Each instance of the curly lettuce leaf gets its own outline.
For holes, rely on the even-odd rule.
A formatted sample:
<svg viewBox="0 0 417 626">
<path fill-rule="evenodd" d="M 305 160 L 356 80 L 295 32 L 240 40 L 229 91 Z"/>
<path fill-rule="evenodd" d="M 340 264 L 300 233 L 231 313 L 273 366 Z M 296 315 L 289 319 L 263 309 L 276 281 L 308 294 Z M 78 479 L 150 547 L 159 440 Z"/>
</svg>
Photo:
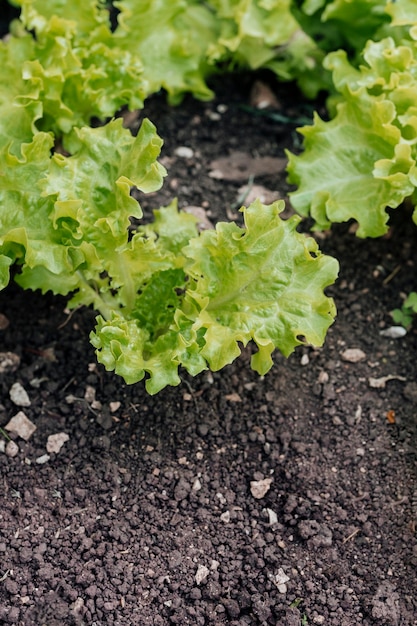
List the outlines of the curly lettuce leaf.
<svg viewBox="0 0 417 626">
<path fill-rule="evenodd" d="M 32 57 L 34 53 L 34 45 L 33 38 L 27 33 L 18 38 L 12 36 L 9 41 L 0 41 L 0 60 L 2 75 L 0 83 L 0 151 L 7 150 L 17 156 L 21 156 L 21 147 L 23 143 L 30 143 L 36 130 L 35 122 L 42 117 L 42 104 L 34 96 L 28 99 L 22 98 L 22 94 L 31 94 L 31 88 L 26 83 L 21 71 L 22 66 L 28 58 Z"/>
<path fill-rule="evenodd" d="M 384 160 L 393 161 L 400 134 L 398 128 L 392 123 L 394 118 L 393 106 L 386 102 L 363 100 L 359 104 L 347 103 L 339 104 L 337 116 L 329 122 L 324 122 L 316 115 L 313 125 L 299 129 L 304 137 L 304 151 L 300 157 L 289 153 L 288 173 L 290 182 L 297 185 L 297 190 L 290 194 L 292 205 L 302 215 L 311 215 L 317 229 L 328 229 L 331 224 L 355 219 L 358 223 L 357 236 L 382 236 L 387 230 L 388 215 L 386 211 L 387 206 L 395 208 L 412 192 L 413 186 L 400 171 L 377 178 L 374 174 L 376 163 Z M 404 160 L 405 169 L 414 168 L 414 161 L 406 153 Z"/>
<path fill-rule="evenodd" d="M 302 2 L 298 0 L 293 0 L 293 11 L 303 29 L 317 42 L 321 49 L 328 52 L 342 48 L 349 51 L 351 57 L 359 54 L 368 40 L 379 38 L 378 33 L 390 19 L 386 12 L 387 0 L 306 0 Z"/>
<path fill-rule="evenodd" d="M 213 39 L 208 48 L 208 57 L 211 62 L 252 69 L 267 68 L 276 74 L 279 80 L 296 81 L 307 97 L 315 97 L 320 90 L 329 86 L 322 68 L 323 53 L 313 39 L 303 30 L 294 15 L 292 0 L 211 0 L 206 4 L 215 12 L 219 31 L 217 37 Z"/>
<path fill-rule="evenodd" d="M 77 280 L 73 273 L 72 265 L 67 249 L 60 244 L 60 238 L 49 218 L 54 206 L 50 199 L 41 197 L 38 185 L 49 165 L 53 140 L 50 135 L 38 132 L 31 143 L 22 145 L 20 156 L 16 156 L 4 150 L 0 152 L 0 169 L 2 173 L 2 182 L 0 189 L 0 288 L 4 288 L 9 282 L 9 268 L 17 262 L 35 273 L 43 272 L 46 289 L 52 289 L 56 286 L 68 291 L 75 287 Z M 20 274 L 16 280 L 24 280 L 24 275 Z"/>
<path fill-rule="evenodd" d="M 386 11 L 391 17 L 393 26 L 414 25 L 417 23 L 417 6 L 414 0 L 390 0 L 387 5 Z"/>
<path fill-rule="evenodd" d="M 111 294 L 111 279 L 114 275 L 115 289 L 122 285 L 127 295 L 130 287 L 128 268 L 123 265 L 120 254 L 132 246 L 129 237 L 130 215 L 141 216 L 140 206 L 130 195 L 131 188 L 136 187 L 146 193 L 159 189 L 165 170 L 157 161 L 162 143 L 151 123 L 145 119 L 137 136 L 133 137 L 119 119 L 97 129 L 85 128 L 77 130 L 67 140 L 73 154 L 69 157 L 56 153 L 51 157 L 53 138 L 47 133 L 37 133 L 31 143 L 22 146 L 22 158 L 0 151 L 0 165 L 2 172 L 2 185 L 0 189 L 0 259 L 2 287 L 9 281 L 8 268 L 14 263 L 21 264 L 21 270 L 16 279 L 23 287 L 64 294 L 74 290 L 73 303 L 91 304 L 110 316 L 112 307 L 118 306 Z"/>
<path fill-rule="evenodd" d="M 289 155 L 289 179 L 299 187 L 291 196 L 294 207 L 304 215 L 311 214 L 318 228 L 328 228 L 332 222 L 341 222 L 355 219 L 358 223 L 357 235 L 361 237 L 376 237 L 386 233 L 388 217 L 386 207 L 395 208 L 414 193 L 417 182 L 416 152 L 417 138 L 417 42 L 403 37 L 400 45 L 392 38 L 386 38 L 378 42 L 368 42 L 363 55 L 365 63 L 357 70 L 350 64 L 344 51 L 333 52 L 326 58 L 325 65 L 332 70 L 334 83 L 341 96 L 336 107 L 336 115 L 328 122 L 323 122 L 317 115 L 313 126 L 301 129 L 304 139 L 304 152 L 299 156 Z"/>
<path fill-rule="evenodd" d="M 96 7 L 95 3 L 77 1 L 69 3 L 55 1 L 46 3 L 35 0 L 23 0 L 20 20 L 14 22 L 10 39 L 4 45 L 6 49 L 10 48 L 9 57 L 13 64 L 14 76 L 7 86 L 17 84 L 16 103 L 28 109 L 36 108 L 36 115 L 32 121 L 38 130 L 52 131 L 58 136 L 69 132 L 75 126 L 88 125 L 93 116 L 103 120 L 113 115 L 121 106 L 126 105 L 132 109 L 142 107 L 144 98 L 149 94 L 149 87 L 143 77 L 143 68 L 139 58 L 118 47 L 111 32 L 108 11 Z"/>
<path fill-rule="evenodd" d="M 213 93 L 206 84 L 206 77 L 214 71 L 207 61 L 207 47 L 217 36 L 217 19 L 203 3 L 193 0 L 121 0 L 113 3 L 119 9 L 118 24 L 114 34 L 114 42 L 117 47 L 130 53 L 143 63 L 143 79 L 147 81 L 149 93 L 154 93 L 162 89 L 166 91 L 172 104 L 178 103 L 186 92 L 190 92 L 198 98 L 207 100 L 213 97 Z"/>
<path fill-rule="evenodd" d="M 109 15 L 103 4 L 99 2 L 88 2 L 84 0 L 71 0 L 71 2 L 62 2 L 62 0 L 48 0 L 48 3 L 41 0 L 20 0 L 15 3 L 22 7 L 22 11 L 21 18 L 28 30 L 33 30 L 38 33 L 48 29 L 48 22 L 53 18 L 61 18 L 72 23 L 73 30 L 77 30 L 87 35 L 102 25 L 109 26 Z"/>
<path fill-rule="evenodd" d="M 177 269 L 159 271 L 138 293 L 136 307 L 126 317 L 123 309 L 115 311 L 110 319 L 98 318 L 96 328 L 91 337 L 99 361 L 109 370 L 113 370 L 129 383 L 137 382 L 147 375 L 146 386 L 149 393 L 155 393 L 167 385 L 180 384 L 178 370 L 181 366 L 194 375 L 208 367 L 217 370 L 232 362 L 240 353 L 240 346 L 253 341 L 258 349 L 252 360 L 252 367 L 262 375 L 272 367 L 271 354 L 276 347 L 287 357 L 299 344 L 321 345 L 335 314 L 334 302 L 324 294 L 324 289 L 336 279 L 338 268 L 337 261 L 321 254 L 315 241 L 296 232 L 299 218 L 295 217 L 287 221 L 280 220 L 279 214 L 283 208 L 282 201 L 266 207 L 257 201 L 244 210 L 245 228 L 240 228 L 235 224 L 219 223 L 214 231 L 206 231 L 195 237 L 177 255 Z"/>
</svg>

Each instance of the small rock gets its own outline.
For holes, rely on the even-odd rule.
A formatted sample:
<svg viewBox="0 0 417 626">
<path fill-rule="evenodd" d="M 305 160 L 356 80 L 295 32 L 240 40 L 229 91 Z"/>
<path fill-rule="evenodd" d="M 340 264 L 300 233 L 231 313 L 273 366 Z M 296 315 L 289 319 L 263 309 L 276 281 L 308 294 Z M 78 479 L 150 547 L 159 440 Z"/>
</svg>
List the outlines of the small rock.
<svg viewBox="0 0 417 626">
<path fill-rule="evenodd" d="M 251 481 L 250 486 L 250 490 L 253 497 L 257 499 L 262 499 L 266 494 L 269 490 L 273 481 L 273 478 L 266 478 L 261 480 Z"/>
<path fill-rule="evenodd" d="M 20 357 L 16 354 L 12 352 L 0 352 L 0 374 L 7 372 L 13 372 L 17 370 L 19 366 L 20 362 Z"/>
<path fill-rule="evenodd" d="M 221 585 L 217 582 L 213 580 L 209 580 L 211 581 L 208 581 L 207 585 L 204 591 L 204 597 L 205 597 L 211 600 L 217 600 L 221 595 L 222 590 Z"/>
<path fill-rule="evenodd" d="M 103 436 L 98 436 L 93 438 L 92 443 L 93 448 L 103 451 L 107 452 L 110 448 L 111 444 L 111 442 L 110 438 L 105 435 L 101 435 Z"/>
<path fill-rule="evenodd" d="M 48 454 L 44 454 L 39 457 L 36 458 L 35 462 L 40 465 L 46 464 L 50 459 L 50 457 Z"/>
<path fill-rule="evenodd" d="M 26 391 L 22 385 L 18 381 L 12 385 L 9 393 L 11 399 L 14 404 L 18 406 L 27 407 L 31 405 L 30 399 Z"/>
<path fill-rule="evenodd" d="M 199 564 L 195 576 L 195 580 L 197 585 L 199 585 L 204 582 L 205 582 L 209 574 L 209 570 L 206 566 Z"/>
<path fill-rule="evenodd" d="M 225 399 L 229 401 L 229 402 L 238 403 L 242 402 L 242 400 L 239 394 L 235 392 L 233 392 L 233 393 L 225 395 Z"/>
<path fill-rule="evenodd" d="M 85 390 L 84 399 L 90 404 L 94 403 L 96 399 L 96 389 L 92 386 L 91 385 L 87 385 Z"/>
<path fill-rule="evenodd" d="M 325 384 L 329 382 L 329 375 L 326 371 L 322 370 L 323 371 L 320 371 L 318 378 L 318 383 L 323 384 Z"/>
<path fill-rule="evenodd" d="M 340 354 L 343 360 L 348 362 L 355 363 L 359 362 L 365 359 L 366 358 L 366 354 L 360 349 L 356 348 L 349 348 L 344 351 L 344 352 Z"/>
<path fill-rule="evenodd" d="M 18 445 L 12 440 L 7 443 L 5 450 L 6 455 L 11 458 L 15 457 L 18 453 L 19 449 Z"/>
<path fill-rule="evenodd" d="M 272 108 L 273 109 L 280 109 L 280 105 L 274 93 L 270 87 L 262 81 L 256 80 L 253 85 L 250 94 L 250 106 L 260 109 Z"/>
<path fill-rule="evenodd" d="M 269 523 L 271 526 L 277 523 L 278 523 L 278 518 L 276 513 L 272 509 L 268 508 L 267 507 L 266 512 L 268 516 Z"/>
<path fill-rule="evenodd" d="M 404 337 L 407 333 L 407 331 L 404 327 L 400 326 L 393 326 L 386 329 L 380 331 L 380 335 L 387 338 L 396 339 Z"/>
<path fill-rule="evenodd" d="M 36 425 L 31 422 L 27 417 L 23 411 L 19 411 L 5 426 L 5 430 L 16 433 L 18 436 L 26 441 L 28 441 L 36 429 Z"/>
<path fill-rule="evenodd" d="M 194 151 L 190 148 L 186 146 L 180 146 L 175 149 L 174 154 L 179 157 L 189 159 L 193 158 L 194 154 Z"/>
<path fill-rule="evenodd" d="M 391 381 L 392 380 L 398 380 L 404 382 L 406 382 L 406 378 L 401 376 L 392 375 L 388 375 L 383 377 L 377 378 L 370 377 L 368 380 L 369 386 L 372 388 L 378 388 L 380 389 L 385 388 L 387 382 Z"/>
<path fill-rule="evenodd" d="M 394 585 L 384 580 L 378 587 L 371 601 L 372 605 L 372 617 L 379 621 L 380 620 L 393 626 L 397 626 L 399 624 L 401 611 L 400 606 L 399 595 Z"/>
<path fill-rule="evenodd" d="M 279 592 L 283 594 L 287 592 L 287 588 L 286 584 L 290 579 L 287 575 L 282 568 L 279 568 L 276 574 L 270 574 L 269 577 L 271 581 L 275 584 L 278 589 Z"/>
<path fill-rule="evenodd" d="M 205 437 L 208 433 L 210 429 L 210 428 L 209 424 L 205 423 L 201 423 L 197 425 L 197 431 L 200 436 Z"/>
<path fill-rule="evenodd" d="M 48 453 L 59 453 L 62 447 L 69 439 L 69 435 L 65 433 L 61 432 L 62 433 L 57 433 L 49 436 L 47 441 L 46 448 Z"/>
<path fill-rule="evenodd" d="M 221 521 L 225 523 L 229 523 L 230 521 L 230 511 L 226 510 L 228 511 L 223 512 L 220 516 Z"/>
<path fill-rule="evenodd" d="M 112 413 L 116 412 L 121 406 L 121 402 L 117 401 L 114 401 L 109 403 L 109 408 Z"/>
</svg>

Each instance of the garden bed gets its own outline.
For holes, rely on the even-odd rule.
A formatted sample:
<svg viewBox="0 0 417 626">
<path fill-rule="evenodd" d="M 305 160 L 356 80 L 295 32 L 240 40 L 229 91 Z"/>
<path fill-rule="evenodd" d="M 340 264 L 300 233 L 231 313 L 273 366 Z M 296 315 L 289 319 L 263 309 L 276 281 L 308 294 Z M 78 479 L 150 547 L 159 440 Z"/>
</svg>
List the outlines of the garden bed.
<svg viewBox="0 0 417 626">
<path fill-rule="evenodd" d="M 18 367 L 1 374 L 0 423 L 2 429 L 21 409 L 37 428 L 27 441 L 9 433 L 17 445 L 0 454 L 3 499 L 0 514 L 0 622 L 25 625 L 110 625 L 221 624 L 242 625 L 409 626 L 417 624 L 416 576 L 417 552 L 415 529 L 417 510 L 416 329 L 395 340 L 380 334 L 394 324 L 389 314 L 415 286 L 417 233 L 403 209 L 396 211 L 388 236 L 377 240 L 357 240 L 349 223 L 318 235 L 321 250 L 340 260 L 340 278 L 328 292 L 335 300 L 339 313 L 322 349 L 299 348 L 288 360 L 276 354 L 274 368 L 262 379 L 250 370 L 248 348 L 239 360 L 219 373 L 204 373 L 194 379 L 184 374 L 184 384 L 149 397 L 140 383 L 131 387 L 98 365 L 88 339 L 94 316 L 89 309 L 67 314 L 64 299 L 21 290 L 12 285 L 0 293 L 0 311 L 9 325 L 0 331 L 0 350 L 19 355 Z M 299 149 L 296 123 L 311 110 L 292 89 L 281 84 L 276 93 L 281 120 L 250 109 L 255 77 L 225 77 L 216 88 L 216 100 L 205 104 L 189 98 L 177 109 L 170 108 L 162 96 L 152 97 L 141 114 L 125 117 L 133 130 L 144 115 L 152 119 L 165 142 L 161 158 L 170 173 L 162 191 L 140 199 L 146 214 L 178 195 L 180 208 L 198 207 L 201 220 L 241 219 L 238 209 L 256 184 L 267 202 L 279 195 L 286 199 L 284 148 Z M 30 396 L 30 406 L 15 406 L 8 393 L 17 381 Z M 47 452 L 48 436 L 63 433 L 69 438 L 58 452 Z"/>
</svg>

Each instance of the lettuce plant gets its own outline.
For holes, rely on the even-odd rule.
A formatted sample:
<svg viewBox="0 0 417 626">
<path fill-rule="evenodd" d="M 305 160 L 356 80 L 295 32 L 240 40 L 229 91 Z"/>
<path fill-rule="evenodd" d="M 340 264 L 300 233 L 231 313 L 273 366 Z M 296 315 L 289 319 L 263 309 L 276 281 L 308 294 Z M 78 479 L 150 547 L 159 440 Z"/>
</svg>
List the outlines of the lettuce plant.
<svg viewBox="0 0 417 626">
<path fill-rule="evenodd" d="M 231 15 L 217 20 L 211 6 L 196 1 L 126 0 L 114 3 L 120 11 L 118 25 L 114 30 L 104 5 L 77 0 L 71 3 L 22 0 L 22 18 L 12 25 L 11 38 L 0 43 L 3 78 L 0 83 L 0 288 L 6 288 L 12 273 L 23 288 L 69 296 L 69 307 L 92 306 L 97 312 L 97 325 L 90 335 L 99 361 L 131 383 L 147 378 L 146 387 L 151 394 L 179 382 L 180 367 L 194 376 L 207 367 L 217 371 L 235 359 L 250 341 L 257 347 L 251 366 L 262 375 L 272 367 L 272 351 L 277 348 L 287 357 L 299 343 L 321 345 L 335 314 L 334 302 L 323 291 L 337 278 L 338 262 L 320 253 L 315 241 L 297 232 L 298 216 L 286 221 L 280 218 L 283 202 L 264 207 L 259 201 L 243 209 L 244 226 L 220 222 L 213 231 L 198 232 L 194 217 L 178 211 L 176 202 L 155 211 L 153 224 L 141 224 L 142 211 L 130 191 L 152 192 L 160 188 L 166 170 L 157 162 L 162 142 L 150 120 L 145 120 L 135 138 L 117 119 L 91 128 L 91 116 L 106 121 L 120 106 L 141 107 L 146 96 L 163 87 L 174 102 L 187 90 L 203 98 L 212 94 L 205 84 L 211 62 L 208 50 Z M 139 221 L 139 227 L 131 234 L 131 217 Z M 259 15 L 268 15 L 259 1 Z"/>
<path fill-rule="evenodd" d="M 0 81 L 0 289 L 9 284 L 11 267 L 21 287 L 68 295 L 70 307 L 92 306 L 99 316 L 90 337 L 100 362 L 132 383 L 145 378 L 148 391 L 153 394 L 168 384 L 178 384 L 180 367 L 195 375 L 207 367 L 216 370 L 231 362 L 250 341 L 257 347 L 251 366 L 262 374 L 271 367 L 274 348 L 288 356 L 300 342 L 321 345 L 335 314 L 334 302 L 324 292 L 337 276 L 337 261 L 321 254 L 314 240 L 295 231 L 299 218 L 280 219 L 281 203 L 265 206 L 258 201 L 243 209 L 244 227 L 220 222 L 213 231 L 198 233 L 194 218 L 178 211 L 176 201 L 155 211 L 153 224 L 141 224 L 141 208 L 131 194 L 133 186 L 143 193 L 158 190 L 166 173 L 157 160 L 162 142 L 151 122 L 145 119 L 136 138 L 111 118 L 120 107 L 140 108 L 147 97 L 163 88 L 172 103 L 178 103 L 186 91 L 205 100 L 213 95 L 207 83 L 213 73 L 237 67 L 270 69 L 282 80 L 295 80 L 308 97 L 327 90 L 330 119 L 326 122 L 316 115 L 313 125 L 303 128 L 304 153 L 289 156 L 289 178 L 297 187 L 291 199 L 299 214 L 312 216 L 318 229 L 354 218 L 358 223 L 358 236 L 379 236 L 387 230 L 387 207 L 398 207 L 406 197 L 414 199 L 417 182 L 417 11 L 412 0 L 114 0 L 118 20 L 112 22 L 105 2 L 14 0 L 21 8 L 21 18 L 12 23 L 10 36 L 0 43 L 1 76 Z M 131 216 L 140 224 L 131 234 Z M 91 118 L 97 118 L 102 125 L 92 129 Z"/>
<path fill-rule="evenodd" d="M 152 124 L 145 119 L 136 138 L 122 127 L 122 120 L 115 120 L 102 127 L 76 129 L 65 142 L 72 155 L 50 154 L 52 139 L 50 134 L 38 132 L 31 143 L 22 145 L 21 156 L 2 151 L 0 161 L 3 176 L 1 186 L 0 287 L 8 285 L 10 266 L 19 265 L 16 280 L 22 287 L 70 295 L 69 306 L 91 305 L 100 313 L 91 337 L 99 361 L 132 384 L 149 374 L 146 384 L 149 393 L 155 393 L 166 385 L 179 383 L 179 365 L 194 375 L 208 367 L 216 370 L 231 362 L 240 352 L 239 345 L 254 341 L 258 349 L 252 360 L 252 367 L 261 374 L 272 366 L 271 354 L 275 347 L 287 356 L 301 343 L 321 344 L 335 313 L 333 301 L 322 291 L 337 278 L 337 261 L 320 253 L 314 240 L 296 232 L 297 216 L 286 222 L 278 217 L 284 203 L 263 206 L 259 201 L 244 210 L 245 228 L 222 222 L 213 230 L 199 234 L 193 216 L 178 211 L 175 203 L 156 211 L 154 224 L 142 226 L 129 238 L 130 216 L 141 218 L 140 207 L 130 194 L 132 186 L 146 193 L 160 187 L 164 171 L 157 161 L 161 143 Z"/>
<path fill-rule="evenodd" d="M 342 222 L 354 219 L 358 224 L 357 235 L 361 237 L 376 237 L 386 233 L 388 218 L 386 207 L 397 208 L 407 197 L 413 198 L 417 184 L 417 47 L 417 18 L 415 3 L 401 0 L 387 3 L 386 11 L 392 18 L 390 25 L 382 28 L 380 33 L 387 34 L 381 40 L 368 40 L 361 55 L 362 61 L 358 66 L 350 61 L 345 50 L 334 51 L 327 55 L 323 65 L 331 71 L 336 92 L 329 101 L 329 109 L 332 115 L 330 121 L 324 121 L 316 115 L 313 125 L 299 129 L 304 138 L 304 152 L 299 156 L 289 155 L 289 180 L 298 187 L 292 195 L 292 203 L 299 213 L 312 216 L 318 229 L 328 228 L 333 222 Z"/>
</svg>

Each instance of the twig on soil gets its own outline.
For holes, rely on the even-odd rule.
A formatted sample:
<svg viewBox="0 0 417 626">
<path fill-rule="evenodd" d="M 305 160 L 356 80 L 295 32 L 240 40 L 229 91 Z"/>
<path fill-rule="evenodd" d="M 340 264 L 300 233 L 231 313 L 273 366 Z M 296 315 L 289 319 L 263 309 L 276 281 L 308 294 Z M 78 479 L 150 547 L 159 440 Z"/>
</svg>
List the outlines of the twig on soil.
<svg viewBox="0 0 417 626">
<path fill-rule="evenodd" d="M 75 313 L 83 307 L 79 306 L 71 310 L 67 313 L 67 318 L 56 328 L 59 330 L 60 330 L 66 326 L 72 318 Z"/>
<path fill-rule="evenodd" d="M 356 534 L 361 530 L 358 528 L 354 531 L 342 541 L 342 544 L 344 544 L 346 543 L 354 537 L 356 536 Z"/>
<path fill-rule="evenodd" d="M 6 570 L 4 574 L 0 577 L 0 582 L 1 582 L 5 581 L 8 576 L 10 572 L 9 568 L 8 570 Z"/>
<path fill-rule="evenodd" d="M 401 269 L 401 265 L 397 265 L 391 273 L 384 279 L 382 284 L 385 286 L 392 280 Z"/>
</svg>

